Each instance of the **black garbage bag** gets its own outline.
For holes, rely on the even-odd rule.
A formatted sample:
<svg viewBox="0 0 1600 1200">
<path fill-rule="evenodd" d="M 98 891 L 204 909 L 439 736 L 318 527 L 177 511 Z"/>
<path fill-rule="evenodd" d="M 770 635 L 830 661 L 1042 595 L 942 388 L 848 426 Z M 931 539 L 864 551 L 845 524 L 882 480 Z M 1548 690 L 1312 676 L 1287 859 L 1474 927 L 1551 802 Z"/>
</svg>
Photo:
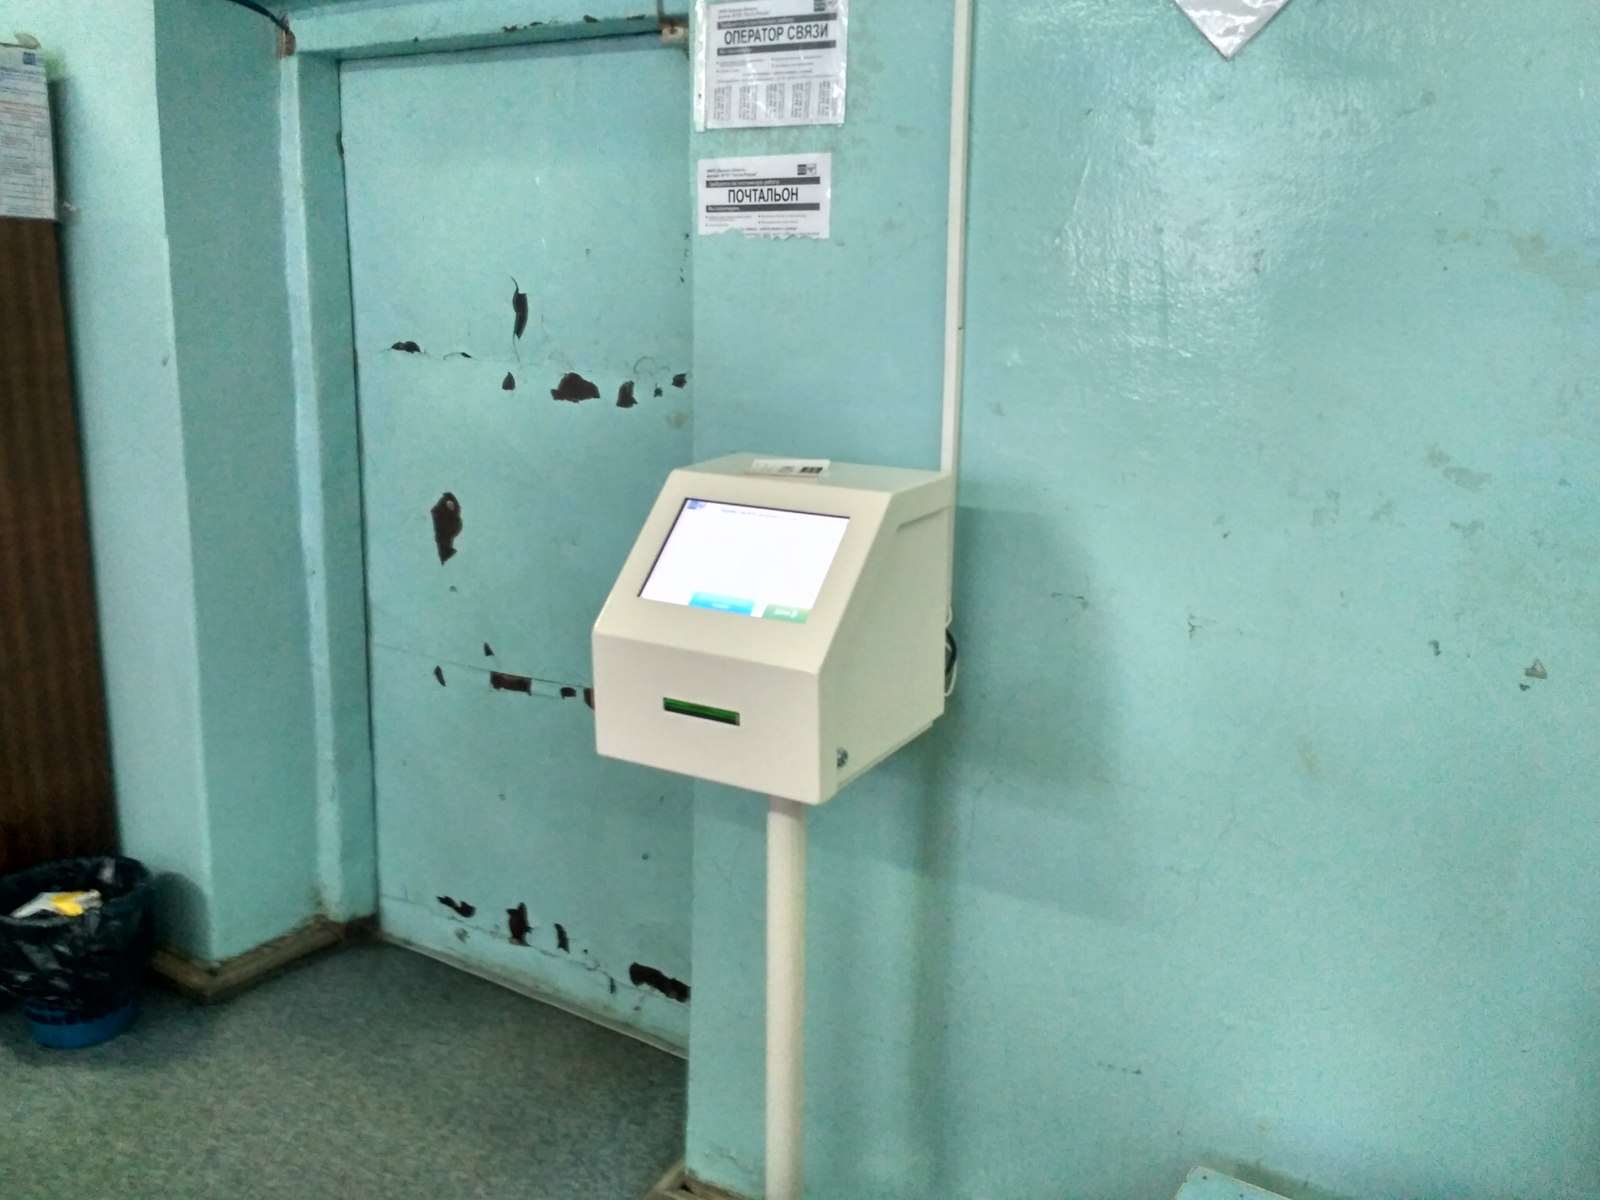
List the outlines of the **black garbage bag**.
<svg viewBox="0 0 1600 1200">
<path fill-rule="evenodd" d="M 150 874 L 142 864 L 131 858 L 106 856 L 60 860 L 0 878 L 0 992 L 19 1001 L 70 1015 L 96 1016 L 116 1009 L 131 996 L 154 946 L 149 906 Z M 101 892 L 102 905 L 76 917 L 49 915 L 15 918 L 8 915 L 43 892 L 92 890 Z"/>
</svg>

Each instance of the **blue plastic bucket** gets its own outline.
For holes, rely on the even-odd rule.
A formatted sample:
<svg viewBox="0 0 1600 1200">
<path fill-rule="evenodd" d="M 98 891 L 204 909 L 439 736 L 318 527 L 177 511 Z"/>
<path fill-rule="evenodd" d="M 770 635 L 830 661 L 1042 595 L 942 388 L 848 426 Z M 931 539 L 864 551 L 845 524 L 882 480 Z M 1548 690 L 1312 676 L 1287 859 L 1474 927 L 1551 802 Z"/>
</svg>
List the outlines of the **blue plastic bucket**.
<svg viewBox="0 0 1600 1200">
<path fill-rule="evenodd" d="M 23 1005 L 23 1012 L 35 1042 L 42 1047 L 61 1049 L 85 1048 L 107 1042 L 125 1031 L 133 1022 L 137 1008 L 137 996 L 130 996 L 125 1002 L 111 1011 L 98 1015 L 72 1014 L 28 1004 Z"/>
</svg>

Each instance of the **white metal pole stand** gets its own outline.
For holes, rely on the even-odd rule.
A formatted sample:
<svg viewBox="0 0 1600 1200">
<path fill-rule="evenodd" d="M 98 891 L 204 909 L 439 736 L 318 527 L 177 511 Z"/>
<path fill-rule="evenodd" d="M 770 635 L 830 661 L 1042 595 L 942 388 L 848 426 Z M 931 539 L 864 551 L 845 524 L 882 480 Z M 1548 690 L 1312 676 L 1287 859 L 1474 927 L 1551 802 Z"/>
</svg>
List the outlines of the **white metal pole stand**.
<svg viewBox="0 0 1600 1200">
<path fill-rule="evenodd" d="M 767 961 L 765 1134 L 766 1138 L 766 1200 L 803 1200 L 802 1160 L 804 1081 L 805 933 L 807 834 L 807 804 L 769 796 L 767 839 Z"/>
<path fill-rule="evenodd" d="M 765 1200 L 803 1200 L 802 1149 L 803 1145 L 806 857 L 806 804 L 771 796 L 768 811 L 766 1082 L 765 1100 L 766 1168 Z M 958 473 L 963 367 L 967 197 L 973 19 L 975 0 L 954 0 L 943 395 L 941 430 L 941 470 Z"/>
</svg>

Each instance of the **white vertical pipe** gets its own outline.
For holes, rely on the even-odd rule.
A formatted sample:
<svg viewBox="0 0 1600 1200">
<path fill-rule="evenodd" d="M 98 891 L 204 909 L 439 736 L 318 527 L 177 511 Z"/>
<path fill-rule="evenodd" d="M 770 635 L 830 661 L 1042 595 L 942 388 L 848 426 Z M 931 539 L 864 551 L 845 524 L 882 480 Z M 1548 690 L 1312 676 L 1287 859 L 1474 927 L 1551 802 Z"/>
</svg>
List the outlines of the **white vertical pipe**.
<svg viewBox="0 0 1600 1200">
<path fill-rule="evenodd" d="M 941 470 L 954 474 L 958 473 L 964 353 L 964 324 L 968 177 L 973 16 L 973 0 L 955 0 L 952 72 L 947 216 L 947 247 L 942 418 L 941 431 Z"/>
<path fill-rule="evenodd" d="M 803 1200 L 802 1157 L 804 1080 L 805 934 L 807 832 L 805 804 L 769 796 L 767 839 L 767 952 L 765 1125 L 766 1139 L 766 1200 Z"/>
</svg>

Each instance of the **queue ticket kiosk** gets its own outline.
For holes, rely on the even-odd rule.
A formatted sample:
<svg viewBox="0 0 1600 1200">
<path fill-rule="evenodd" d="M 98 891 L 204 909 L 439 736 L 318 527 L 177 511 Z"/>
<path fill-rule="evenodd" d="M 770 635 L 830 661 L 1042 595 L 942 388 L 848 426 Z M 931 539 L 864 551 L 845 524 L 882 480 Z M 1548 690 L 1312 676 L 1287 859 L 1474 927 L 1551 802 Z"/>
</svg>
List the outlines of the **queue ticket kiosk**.
<svg viewBox="0 0 1600 1200">
<path fill-rule="evenodd" d="M 928 728 L 943 711 L 953 488 L 949 476 L 929 471 L 734 455 L 670 473 L 593 629 L 593 663 L 598 752 L 608 756 L 809 804 L 818 804 Z"/>
<path fill-rule="evenodd" d="M 593 628 L 593 672 L 598 753 L 767 795 L 766 1200 L 801 1200 L 804 1084 L 806 812 L 929 728 L 944 711 L 954 488 L 949 473 L 734 454 L 670 473 Z"/>
</svg>

